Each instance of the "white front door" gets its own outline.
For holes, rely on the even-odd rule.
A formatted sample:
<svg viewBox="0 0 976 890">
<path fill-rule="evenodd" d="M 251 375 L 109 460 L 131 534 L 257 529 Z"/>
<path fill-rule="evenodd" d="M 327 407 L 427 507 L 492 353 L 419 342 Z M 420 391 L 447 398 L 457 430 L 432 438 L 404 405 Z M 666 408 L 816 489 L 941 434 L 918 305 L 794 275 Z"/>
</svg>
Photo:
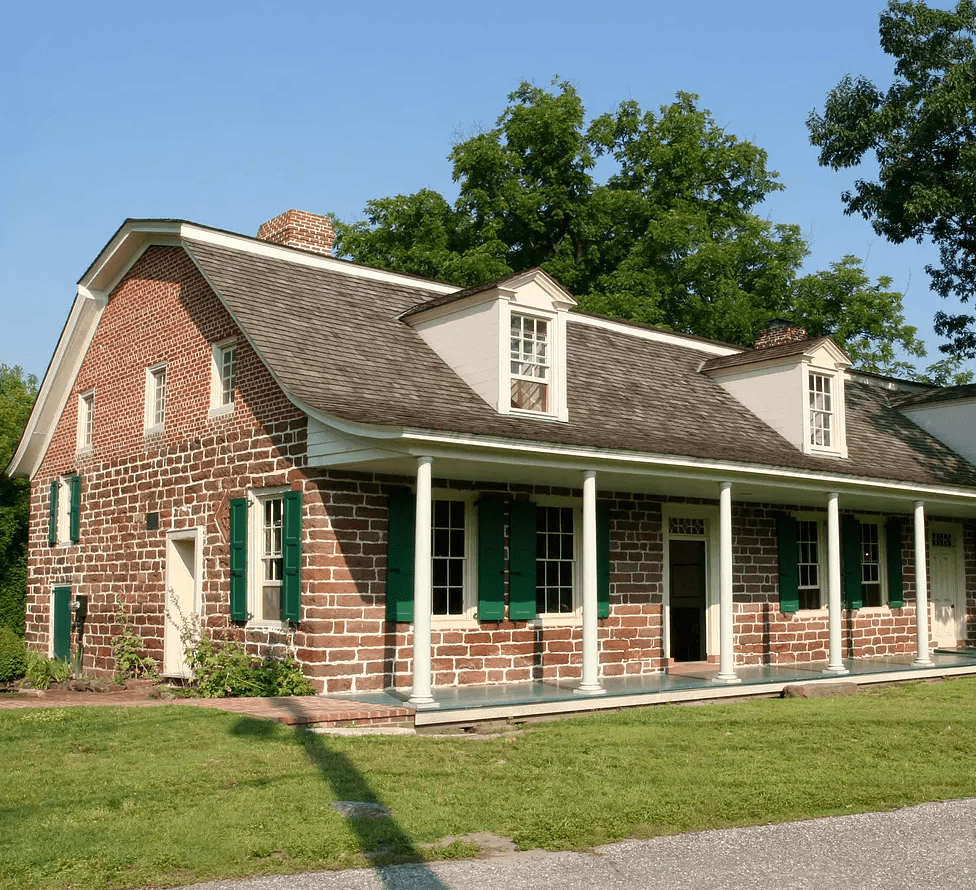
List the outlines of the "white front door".
<svg viewBox="0 0 976 890">
<path fill-rule="evenodd" d="M 965 618 L 966 614 L 963 587 L 962 567 L 960 562 L 962 530 L 960 526 L 933 523 L 929 533 L 930 553 L 930 594 L 932 615 L 931 636 L 938 646 L 955 647 L 966 638 Z"/>
<path fill-rule="evenodd" d="M 171 533 L 167 542 L 167 584 L 165 618 L 163 676 L 189 678 L 190 672 L 185 660 L 181 632 L 184 622 L 199 611 L 198 605 L 199 567 L 198 559 L 199 547 L 197 531 Z"/>
</svg>

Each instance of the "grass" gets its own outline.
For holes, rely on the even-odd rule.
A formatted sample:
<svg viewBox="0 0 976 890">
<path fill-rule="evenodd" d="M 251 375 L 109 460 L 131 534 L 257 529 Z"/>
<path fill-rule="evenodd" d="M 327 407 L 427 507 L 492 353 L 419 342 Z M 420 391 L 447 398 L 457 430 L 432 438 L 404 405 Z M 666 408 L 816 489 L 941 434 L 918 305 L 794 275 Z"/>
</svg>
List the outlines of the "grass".
<svg viewBox="0 0 976 890">
<path fill-rule="evenodd" d="M 0 786 L 0 888 L 121 888 L 174 885 L 235 876 L 359 866 L 378 859 L 403 860 L 471 855 L 472 849 L 458 842 L 434 852 L 419 845 L 484 830 L 514 838 L 520 848 L 579 849 L 620 839 L 891 808 L 934 800 L 976 796 L 976 678 L 930 684 L 904 684 L 837 699 L 756 701 L 693 707 L 666 706 L 531 725 L 521 734 L 492 739 L 403 737 L 327 737 L 289 729 L 256 719 L 190 707 L 25 709 L 0 711 L 0 751 L 5 773 Z M 379 801 L 392 809 L 393 819 L 344 819 L 330 807 L 335 800 Z"/>
</svg>

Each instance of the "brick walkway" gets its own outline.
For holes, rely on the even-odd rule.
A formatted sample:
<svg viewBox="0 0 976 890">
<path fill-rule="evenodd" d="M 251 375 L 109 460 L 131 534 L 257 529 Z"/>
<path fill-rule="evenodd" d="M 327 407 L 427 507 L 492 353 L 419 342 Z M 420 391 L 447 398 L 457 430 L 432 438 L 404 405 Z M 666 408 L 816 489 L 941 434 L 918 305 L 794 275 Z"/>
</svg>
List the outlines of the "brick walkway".
<svg viewBox="0 0 976 890">
<path fill-rule="evenodd" d="M 212 699 L 184 698 L 157 698 L 152 691 L 78 692 L 63 690 L 49 690 L 14 696 L 0 696 L 0 709 L 79 706 L 164 706 L 178 705 L 211 708 L 266 719 L 293 726 L 304 725 L 332 726 L 350 723 L 362 725 L 413 725 L 414 708 L 405 707 L 388 707 L 316 696 L 304 696 L 265 698 L 234 698 Z"/>
</svg>

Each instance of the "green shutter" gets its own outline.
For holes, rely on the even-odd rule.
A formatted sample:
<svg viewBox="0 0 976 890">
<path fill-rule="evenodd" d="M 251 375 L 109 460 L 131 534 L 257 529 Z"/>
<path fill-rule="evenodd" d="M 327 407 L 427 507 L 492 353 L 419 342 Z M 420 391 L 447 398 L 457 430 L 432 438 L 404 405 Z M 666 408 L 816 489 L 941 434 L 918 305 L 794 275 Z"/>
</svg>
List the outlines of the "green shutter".
<svg viewBox="0 0 976 890">
<path fill-rule="evenodd" d="M 894 608 L 902 608 L 904 601 L 903 586 L 902 521 L 897 519 L 888 520 L 886 532 L 886 558 L 888 593 L 888 604 Z"/>
<path fill-rule="evenodd" d="M 780 606 L 780 610 L 785 613 L 797 612 L 799 608 L 798 533 L 797 519 L 788 516 L 777 519 Z"/>
<path fill-rule="evenodd" d="M 862 535 L 860 522 L 850 516 L 844 516 L 841 523 L 842 543 L 844 607 L 850 609 L 860 609 L 863 605 L 862 578 Z"/>
<path fill-rule="evenodd" d="M 282 613 L 285 620 L 297 623 L 301 621 L 301 567 L 302 545 L 302 490 L 289 490 L 283 495 L 282 544 L 283 571 L 282 592 Z"/>
<path fill-rule="evenodd" d="M 504 552 L 505 548 L 504 527 L 504 505 L 503 501 L 487 500 L 479 500 L 478 505 L 478 618 L 482 621 L 499 621 L 504 619 Z"/>
<path fill-rule="evenodd" d="M 53 657 L 66 662 L 70 661 L 71 631 L 71 613 L 70 609 L 71 591 L 69 587 L 56 587 L 53 592 Z"/>
<path fill-rule="evenodd" d="M 72 543 L 78 543 L 80 538 L 80 512 L 81 490 L 81 477 L 77 475 L 73 475 L 70 481 L 70 507 L 69 536 Z"/>
<path fill-rule="evenodd" d="M 248 619 L 247 596 L 247 549 L 248 527 L 248 502 L 246 498 L 231 499 L 230 510 L 230 600 L 231 621 L 244 621 Z"/>
<path fill-rule="evenodd" d="M 529 501 L 515 501 L 511 503 L 510 516 L 510 591 L 509 617 L 513 620 L 528 620 L 536 617 L 536 543 L 537 521 L 536 503 Z"/>
<path fill-rule="evenodd" d="M 49 517 L 48 540 L 51 546 L 58 544 L 58 510 L 59 480 L 56 480 L 51 483 L 50 492 L 50 504 Z"/>
<path fill-rule="evenodd" d="M 386 620 L 392 622 L 411 622 L 414 617 L 414 571 L 416 503 L 414 494 L 407 489 L 394 489 L 390 491 L 386 599 Z"/>
<path fill-rule="evenodd" d="M 610 538 L 609 505 L 605 503 L 598 503 L 596 518 L 597 546 L 597 585 L 598 607 L 597 612 L 598 618 L 609 618 L 610 590 Z"/>
</svg>

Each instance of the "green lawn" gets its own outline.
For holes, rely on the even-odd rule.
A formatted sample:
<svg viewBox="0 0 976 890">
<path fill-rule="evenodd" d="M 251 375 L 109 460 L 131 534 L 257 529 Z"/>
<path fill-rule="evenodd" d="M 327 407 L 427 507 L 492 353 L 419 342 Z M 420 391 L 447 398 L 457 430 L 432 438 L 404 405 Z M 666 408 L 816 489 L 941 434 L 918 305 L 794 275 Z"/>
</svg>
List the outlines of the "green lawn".
<svg viewBox="0 0 976 890">
<path fill-rule="evenodd" d="M 418 845 L 485 830 L 512 837 L 521 848 L 582 848 L 619 839 L 890 808 L 932 800 L 976 796 L 976 678 L 929 684 L 907 684 L 829 700 L 767 700 L 693 707 L 666 706 L 531 725 L 520 734 L 493 739 L 408 737 L 336 738 L 292 730 L 255 719 L 192 707 L 23 709 L 0 711 L 0 888 L 119 888 L 174 885 L 224 877 L 364 865 L 371 850 L 396 858 L 467 856 L 472 850 L 458 843 L 432 854 Z M 329 806 L 335 800 L 373 800 L 392 808 L 393 819 L 346 820 Z"/>
</svg>

